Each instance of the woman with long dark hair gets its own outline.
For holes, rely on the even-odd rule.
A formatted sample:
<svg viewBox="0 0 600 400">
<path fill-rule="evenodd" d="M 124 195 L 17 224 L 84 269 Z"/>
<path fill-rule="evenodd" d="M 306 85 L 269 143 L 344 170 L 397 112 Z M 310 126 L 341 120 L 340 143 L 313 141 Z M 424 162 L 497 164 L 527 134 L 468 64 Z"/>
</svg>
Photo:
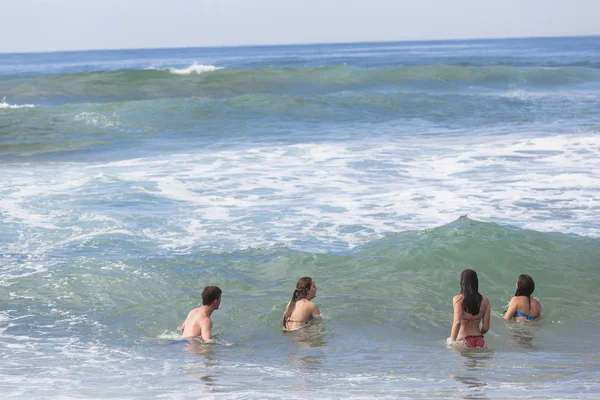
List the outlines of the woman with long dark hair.
<svg viewBox="0 0 600 400">
<path fill-rule="evenodd" d="M 449 340 L 453 342 L 457 340 L 461 341 L 468 347 L 485 347 L 485 344 L 483 335 L 489 330 L 490 324 L 490 306 L 489 299 L 481 295 L 478 290 L 478 278 L 476 272 L 470 269 L 465 269 L 461 275 L 461 292 L 453 298 L 454 319 Z"/>
<path fill-rule="evenodd" d="M 319 307 L 310 300 L 316 297 L 317 289 L 316 285 L 313 279 L 309 277 L 301 277 L 298 281 L 295 289 L 285 311 L 283 319 L 283 331 L 290 331 L 297 330 L 303 327 L 312 320 L 321 318 Z"/>
<path fill-rule="evenodd" d="M 531 296 L 535 288 L 534 280 L 528 274 L 523 274 L 518 277 L 516 285 L 516 293 L 509 303 L 508 309 L 504 316 L 504 320 L 510 320 L 514 318 L 518 321 L 533 321 L 541 315 L 542 307 L 540 302 L 535 298 Z"/>
</svg>

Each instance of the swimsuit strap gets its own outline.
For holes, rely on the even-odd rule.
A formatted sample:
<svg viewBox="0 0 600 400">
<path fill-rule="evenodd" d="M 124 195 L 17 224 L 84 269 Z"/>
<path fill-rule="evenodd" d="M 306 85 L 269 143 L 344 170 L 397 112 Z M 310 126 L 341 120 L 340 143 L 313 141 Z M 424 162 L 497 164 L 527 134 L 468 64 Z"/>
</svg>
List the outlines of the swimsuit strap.
<svg viewBox="0 0 600 400">
<path fill-rule="evenodd" d="M 301 323 L 306 324 L 312 320 L 312 315 L 310 315 L 308 320 L 302 321 L 293 320 L 287 319 L 286 322 L 286 327 L 288 323 Z"/>
<path fill-rule="evenodd" d="M 481 310 L 480 308 L 480 312 L 481 316 L 477 318 L 476 317 L 466 318 L 460 318 L 462 319 L 470 321 L 479 320 L 481 320 L 483 317 L 485 313 L 486 309 Z M 483 304 L 483 300 L 482 298 L 482 302 Z"/>
<path fill-rule="evenodd" d="M 534 320 L 538 317 L 530 315 L 531 311 L 531 300 L 530 296 L 527 296 L 528 300 L 528 309 L 529 307 L 528 313 L 525 313 L 517 311 L 515 312 L 514 317 L 520 317 L 527 318 L 527 320 Z"/>
<path fill-rule="evenodd" d="M 516 311 L 514 315 L 516 317 L 522 317 L 527 318 L 530 316 L 526 314 L 518 311 Z"/>
<path fill-rule="evenodd" d="M 485 308 L 482 313 L 481 307 L 479 313 L 482 316 L 478 318 L 474 317 L 466 318 L 462 317 L 461 319 L 471 321 L 477 320 L 481 320 L 483 317 L 484 312 L 485 314 Z M 479 305 L 481 306 L 483 303 L 483 297 L 482 295 L 481 301 Z M 464 299 L 464 296 L 461 292 L 460 295 L 462 297 L 459 301 Z M 464 309 L 463 310 L 464 312 Z"/>
</svg>

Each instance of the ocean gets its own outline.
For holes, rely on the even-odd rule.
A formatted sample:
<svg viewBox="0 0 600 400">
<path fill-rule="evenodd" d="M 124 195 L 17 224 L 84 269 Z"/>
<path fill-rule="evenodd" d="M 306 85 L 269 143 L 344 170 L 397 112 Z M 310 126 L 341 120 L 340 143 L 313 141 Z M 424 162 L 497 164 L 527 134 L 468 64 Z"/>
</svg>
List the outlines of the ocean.
<svg viewBox="0 0 600 400">
<path fill-rule="evenodd" d="M 96 51 L 0 55 L 0 390 L 3 398 L 93 399 L 341 399 L 596 399 L 600 397 L 600 57 L 600 37 L 557 38 Z M 492 314 L 487 350 L 462 350 L 446 346 L 452 322 L 452 296 L 460 291 L 460 273 L 468 267 L 478 271 L 481 293 L 490 299 Z M 222 307 L 213 314 L 215 336 L 222 344 L 178 342 L 178 328 L 190 309 L 198 305 L 205 285 L 218 285 L 223 291 Z M 281 319 L 298 277 L 312 276 L 319 289 L 316 300 L 325 319 L 296 333 L 281 333 Z M 542 319 L 532 323 L 505 322 L 502 317 L 521 273 L 532 275 L 543 310 Z"/>
</svg>

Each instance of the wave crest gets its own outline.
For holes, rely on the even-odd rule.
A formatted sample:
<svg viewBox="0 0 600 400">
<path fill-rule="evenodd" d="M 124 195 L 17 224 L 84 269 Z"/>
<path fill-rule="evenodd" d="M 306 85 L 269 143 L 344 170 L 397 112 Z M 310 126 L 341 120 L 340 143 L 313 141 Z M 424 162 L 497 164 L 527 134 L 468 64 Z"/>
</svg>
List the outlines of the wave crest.
<svg viewBox="0 0 600 400">
<path fill-rule="evenodd" d="M 223 69 L 223 67 L 219 67 L 211 65 L 196 64 L 196 62 L 191 65 L 185 68 L 177 69 L 179 68 L 169 68 L 168 71 L 174 74 L 179 75 L 184 75 L 199 74 L 207 72 L 211 72 Z"/>
<path fill-rule="evenodd" d="M 28 108 L 32 108 L 37 107 L 33 104 L 24 104 L 18 105 L 14 104 L 10 104 L 6 102 L 6 98 L 4 98 L 3 98 L 1 103 L 0 101 L 0 109 L 13 109 Z"/>
<path fill-rule="evenodd" d="M 75 73 L 37 77 L 27 83 L 26 91 L 22 83 L 2 90 L 3 95 L 25 102 L 55 101 L 60 102 L 128 101 L 161 98 L 190 97 L 218 98 L 260 93 L 316 95 L 324 93 L 361 90 L 365 87 L 413 91 L 426 85 L 428 93 L 441 92 L 462 87 L 501 88 L 509 87 L 525 90 L 553 90 L 562 85 L 597 84 L 600 80 L 600 70 L 580 67 L 538 68 L 524 68 L 500 66 L 473 67 L 457 66 L 406 66 L 383 69 L 360 69 L 344 65 L 302 68 L 266 68 L 235 69 L 195 63 L 184 68 L 149 69 Z"/>
</svg>

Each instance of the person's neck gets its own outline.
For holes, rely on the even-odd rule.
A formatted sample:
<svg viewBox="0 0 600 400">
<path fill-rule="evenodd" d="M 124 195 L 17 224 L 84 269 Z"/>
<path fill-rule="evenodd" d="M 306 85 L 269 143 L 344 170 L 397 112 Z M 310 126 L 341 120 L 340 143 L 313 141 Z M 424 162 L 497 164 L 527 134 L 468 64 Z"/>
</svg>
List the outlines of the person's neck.
<svg viewBox="0 0 600 400">
<path fill-rule="evenodd" d="M 213 306 L 210 306 L 202 305 L 201 308 L 203 312 L 204 312 L 207 317 L 210 317 L 214 310 Z"/>
</svg>

